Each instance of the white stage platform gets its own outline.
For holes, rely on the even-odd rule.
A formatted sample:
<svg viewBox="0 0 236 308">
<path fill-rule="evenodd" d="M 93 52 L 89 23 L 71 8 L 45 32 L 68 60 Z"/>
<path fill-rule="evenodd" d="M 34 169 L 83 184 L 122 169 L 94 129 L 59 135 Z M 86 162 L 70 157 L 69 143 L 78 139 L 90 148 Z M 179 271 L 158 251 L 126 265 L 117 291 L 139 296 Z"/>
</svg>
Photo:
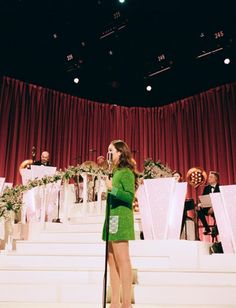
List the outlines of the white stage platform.
<svg viewBox="0 0 236 308">
<path fill-rule="evenodd" d="M 100 305 L 77 303 L 48 303 L 38 303 L 40 304 L 34 303 L 5 303 L 7 302 L 0 304 L 0 308 L 102 308 L 101 303 Z M 131 308 L 183 308 L 183 306 L 181 305 L 141 305 L 135 304 L 131 306 L 133 307 Z M 229 306 L 221 305 L 215 306 L 217 305 L 189 305 L 186 307 L 191 308 L 211 308 L 215 307 L 224 308 L 229 308 Z M 111 307 L 108 303 L 107 308 Z M 236 306 L 232 306 L 230 307 L 234 307 Z"/>
<path fill-rule="evenodd" d="M 90 215 L 84 218 L 79 217 L 72 219 L 70 224 L 46 223 L 44 229 L 40 231 L 39 225 L 32 223 L 29 229 L 31 233 L 27 241 L 16 241 L 16 251 L 0 254 L 0 307 L 45 307 L 84 307 L 91 308 L 102 307 L 102 293 L 105 245 L 101 240 L 101 234 L 103 219 L 103 215 Z M 133 268 L 137 269 L 137 275 L 138 283 L 134 285 L 135 308 L 174 307 L 190 307 L 196 305 L 207 307 L 211 305 L 222 307 L 236 306 L 236 256 L 228 254 L 209 255 L 209 244 L 203 242 L 179 240 L 157 240 L 137 240 L 130 243 L 130 248 Z M 138 238 L 139 218 L 137 216 L 136 233 Z"/>
</svg>

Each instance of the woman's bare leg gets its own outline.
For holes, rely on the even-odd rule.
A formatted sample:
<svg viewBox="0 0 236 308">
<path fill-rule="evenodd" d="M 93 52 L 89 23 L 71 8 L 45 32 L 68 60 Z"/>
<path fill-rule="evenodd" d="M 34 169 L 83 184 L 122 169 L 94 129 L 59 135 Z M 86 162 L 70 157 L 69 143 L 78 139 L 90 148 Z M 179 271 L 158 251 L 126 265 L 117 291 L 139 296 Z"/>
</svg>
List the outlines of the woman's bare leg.
<svg viewBox="0 0 236 308">
<path fill-rule="evenodd" d="M 108 259 L 110 275 L 111 293 L 111 308 L 120 308 L 120 279 L 118 267 L 116 263 L 116 262 L 113 249 L 112 244 L 113 243 L 109 242 L 109 252 Z"/>
<path fill-rule="evenodd" d="M 119 242 L 112 242 L 112 246 L 115 258 L 115 261 L 118 266 L 122 291 L 122 308 L 129 308 L 131 307 L 131 303 L 132 273 L 131 263 L 129 253 L 129 246 L 128 241 L 123 241 Z"/>
</svg>

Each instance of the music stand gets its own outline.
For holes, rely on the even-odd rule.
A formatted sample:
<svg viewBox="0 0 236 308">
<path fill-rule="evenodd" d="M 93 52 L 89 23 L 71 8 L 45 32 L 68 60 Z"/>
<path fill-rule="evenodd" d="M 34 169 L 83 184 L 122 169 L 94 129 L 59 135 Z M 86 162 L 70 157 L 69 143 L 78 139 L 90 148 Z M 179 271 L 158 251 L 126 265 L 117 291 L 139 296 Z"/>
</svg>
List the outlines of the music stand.
<svg viewBox="0 0 236 308">
<path fill-rule="evenodd" d="M 31 167 L 32 175 L 32 179 L 38 178 L 39 179 L 43 178 L 45 176 L 52 176 L 54 175 L 56 171 L 56 167 L 46 166 L 42 165 L 40 166 L 36 165 L 32 165 Z"/>
<path fill-rule="evenodd" d="M 211 199 L 209 194 L 207 195 L 201 195 L 200 194 L 199 199 L 201 203 L 201 207 L 204 208 L 211 208 L 212 206 L 212 204 Z"/>
<path fill-rule="evenodd" d="M 54 175 L 56 171 L 56 167 L 47 166 L 41 165 L 42 166 L 33 165 L 31 166 L 32 178 L 35 179 L 41 179 L 45 176 L 52 176 Z M 44 223 L 45 219 L 46 211 L 46 204 L 47 186 L 49 186 L 51 191 L 52 187 L 52 185 L 50 185 L 51 183 L 48 184 L 43 186 L 43 194 L 41 198 L 42 202 L 43 200 L 42 204 L 40 216 L 41 223 Z"/>
<path fill-rule="evenodd" d="M 22 178 L 22 181 L 23 185 L 27 185 L 27 184 L 32 178 L 32 173 L 30 169 L 21 169 L 20 173 Z"/>
</svg>

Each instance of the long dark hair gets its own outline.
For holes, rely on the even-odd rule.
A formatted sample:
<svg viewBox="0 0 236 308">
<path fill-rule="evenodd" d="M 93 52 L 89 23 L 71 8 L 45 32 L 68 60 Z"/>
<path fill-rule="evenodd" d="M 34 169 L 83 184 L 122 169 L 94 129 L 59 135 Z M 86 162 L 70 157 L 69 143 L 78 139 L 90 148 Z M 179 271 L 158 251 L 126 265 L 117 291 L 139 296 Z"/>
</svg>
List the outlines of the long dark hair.
<svg viewBox="0 0 236 308">
<path fill-rule="evenodd" d="M 116 168 L 128 168 L 134 173 L 135 177 L 135 189 L 137 189 L 139 184 L 138 185 L 139 174 L 136 167 L 136 163 L 134 159 L 132 158 L 132 154 L 129 147 L 124 141 L 120 140 L 114 140 L 110 143 L 116 148 L 117 151 L 121 153 L 120 155 L 118 165 L 117 163 Z"/>
</svg>

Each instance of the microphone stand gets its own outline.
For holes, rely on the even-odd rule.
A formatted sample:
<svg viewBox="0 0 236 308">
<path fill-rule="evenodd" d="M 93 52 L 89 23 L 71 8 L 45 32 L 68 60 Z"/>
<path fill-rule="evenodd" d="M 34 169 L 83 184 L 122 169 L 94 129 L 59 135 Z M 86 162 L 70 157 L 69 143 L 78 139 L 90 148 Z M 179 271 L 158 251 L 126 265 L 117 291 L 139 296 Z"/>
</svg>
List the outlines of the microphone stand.
<svg viewBox="0 0 236 308">
<path fill-rule="evenodd" d="M 60 189 L 58 192 L 58 216 L 56 220 L 57 223 L 61 223 L 60 218 Z"/>
<path fill-rule="evenodd" d="M 199 242 L 200 238 L 198 224 L 198 214 L 197 209 L 198 201 L 199 189 L 198 191 L 199 186 L 197 187 L 196 188 L 196 203 L 194 207 L 194 220 L 195 232 L 195 236 L 196 240 L 198 240 Z"/>
<path fill-rule="evenodd" d="M 105 249 L 105 266 L 103 282 L 103 308 L 106 308 L 107 287 L 107 280 L 108 266 L 108 262 L 109 244 L 109 234 L 110 216 L 110 205 L 109 198 L 110 200 L 110 195 L 108 192 L 107 202 L 106 213 L 105 222 L 106 220 L 105 236 L 106 234 L 105 241 L 106 242 Z M 109 162 L 109 178 L 113 177 L 112 176 L 111 171 L 111 162 Z"/>
<path fill-rule="evenodd" d="M 61 223 L 60 216 L 60 200 L 61 202 L 60 197 L 60 189 L 58 192 L 58 197 L 57 204 L 58 202 L 57 206 L 58 204 L 57 211 L 57 218 L 52 220 L 54 221 L 53 222 L 57 223 Z"/>
</svg>

